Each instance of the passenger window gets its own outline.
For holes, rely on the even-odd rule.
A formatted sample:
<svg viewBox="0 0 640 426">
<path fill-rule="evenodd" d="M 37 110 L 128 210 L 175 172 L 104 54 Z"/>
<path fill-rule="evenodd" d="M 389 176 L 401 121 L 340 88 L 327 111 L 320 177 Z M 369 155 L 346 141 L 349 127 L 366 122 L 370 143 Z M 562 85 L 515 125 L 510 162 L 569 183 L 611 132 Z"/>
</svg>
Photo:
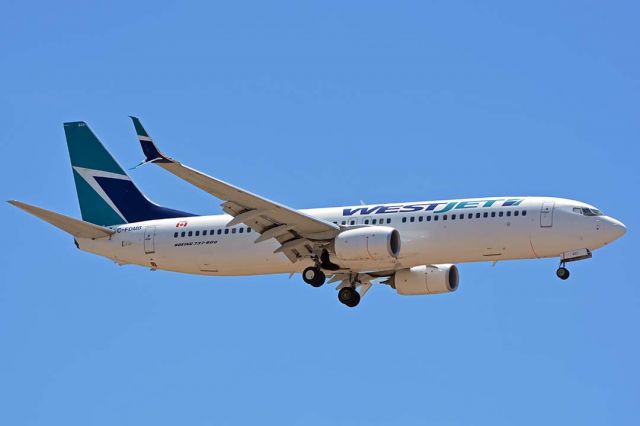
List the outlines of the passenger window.
<svg viewBox="0 0 640 426">
<path fill-rule="evenodd" d="M 387 218 L 387 219 L 386 223 L 389 224 L 391 223 L 391 218 Z"/>
<path fill-rule="evenodd" d="M 438 221 L 439 217 L 440 216 L 435 215 L 434 217 L 434 221 Z"/>
<path fill-rule="evenodd" d="M 219 236 L 222 232 L 222 230 L 220 229 L 219 230 L 218 228 L 217 233 Z"/>
<path fill-rule="evenodd" d="M 491 217 L 495 217 L 496 216 L 496 212 L 491 212 Z"/>
<path fill-rule="evenodd" d="M 455 220 L 456 218 L 456 214 L 452 214 L 452 220 Z"/>
<path fill-rule="evenodd" d="M 239 228 L 239 233 L 243 233 L 244 232 L 244 228 L 240 227 L 242 228 Z"/>
<path fill-rule="evenodd" d="M 505 212 L 500 211 L 498 214 L 499 217 L 503 217 L 504 213 Z"/>
<path fill-rule="evenodd" d="M 415 221 L 415 217 L 410 217 L 410 222 L 414 222 Z"/>
<path fill-rule="evenodd" d="M 189 230 L 188 235 L 190 238 L 193 234 L 193 232 L 191 231 L 190 232 Z"/>
<path fill-rule="evenodd" d="M 483 217 L 486 218 L 488 217 L 488 212 L 484 212 Z"/>
<path fill-rule="evenodd" d="M 431 216 L 427 216 L 426 219 L 427 221 L 431 221 Z"/>
<path fill-rule="evenodd" d="M 342 221 L 341 223 L 342 225 L 346 225 L 346 221 Z"/>
<path fill-rule="evenodd" d="M 182 232 L 181 233 L 181 237 L 185 237 L 186 233 L 184 231 Z"/>
<path fill-rule="evenodd" d="M 229 234 L 229 228 L 225 228 L 224 231 L 225 236 L 227 234 Z"/>
<path fill-rule="evenodd" d="M 507 211 L 506 214 L 506 216 L 510 217 L 511 215 L 511 211 Z"/>
<path fill-rule="evenodd" d="M 209 232 L 210 235 L 214 235 L 215 234 L 215 230 L 213 229 L 212 228 Z"/>
<path fill-rule="evenodd" d="M 460 214 L 459 219 L 462 220 L 465 218 L 464 214 Z"/>
<path fill-rule="evenodd" d="M 355 220 L 351 220 L 350 223 L 351 225 L 355 225 Z"/>
<path fill-rule="evenodd" d="M 195 236 L 199 236 L 200 232 L 201 231 L 195 231 Z"/>
<path fill-rule="evenodd" d="M 443 220 L 447 220 L 447 215 L 445 215 L 447 214 L 443 215 Z"/>
<path fill-rule="evenodd" d="M 377 222 L 377 219 L 373 218 L 375 219 L 372 219 L 372 223 L 374 226 Z"/>
<path fill-rule="evenodd" d="M 251 227 L 248 227 L 247 229 L 247 233 L 250 233 L 251 231 Z M 337 222 L 336 223 L 337 225 Z"/>
<path fill-rule="evenodd" d="M 231 233 L 234 234 L 236 233 L 236 228 L 232 228 Z"/>
<path fill-rule="evenodd" d="M 519 211 L 515 210 L 513 214 L 515 215 L 513 216 L 517 216 L 519 215 Z M 509 211 L 507 215 L 510 215 L 511 211 L 510 213 Z"/>
<path fill-rule="evenodd" d="M 480 218 L 481 216 L 481 214 L 480 213 L 476 213 L 476 218 Z"/>
<path fill-rule="evenodd" d="M 402 220 L 403 223 L 406 223 L 407 218 L 405 217 L 403 217 Z"/>
<path fill-rule="evenodd" d="M 526 216 L 527 212 L 525 209 L 523 212 L 522 210 L 522 216 Z"/>
<path fill-rule="evenodd" d="M 180 233 L 176 232 L 174 234 L 174 238 L 177 238 L 179 234 Z"/>
<path fill-rule="evenodd" d="M 469 213 L 468 215 L 468 219 L 472 219 L 473 217 L 473 213 Z"/>
<path fill-rule="evenodd" d="M 421 216 L 419 216 L 418 219 L 419 222 L 422 222 L 423 221 L 423 217 Z"/>
<path fill-rule="evenodd" d="M 369 224 L 369 219 L 365 219 L 364 222 L 364 224 Z"/>
</svg>

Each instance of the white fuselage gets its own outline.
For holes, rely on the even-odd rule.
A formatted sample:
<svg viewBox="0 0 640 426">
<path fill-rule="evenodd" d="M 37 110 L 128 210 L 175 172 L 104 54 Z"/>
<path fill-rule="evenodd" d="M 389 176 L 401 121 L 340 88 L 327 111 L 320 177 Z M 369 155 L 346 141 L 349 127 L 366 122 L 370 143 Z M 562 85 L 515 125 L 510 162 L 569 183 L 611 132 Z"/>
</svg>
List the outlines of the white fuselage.
<svg viewBox="0 0 640 426">
<path fill-rule="evenodd" d="M 363 272 L 404 269 L 419 265 L 555 257 L 572 250 L 582 249 L 595 250 L 624 234 L 624 225 L 609 216 L 584 216 L 573 209 L 592 206 L 572 200 L 544 197 L 496 197 L 456 200 L 448 200 L 301 210 L 305 213 L 345 227 L 385 225 L 397 229 L 401 236 L 400 256 L 385 262 L 352 262 L 348 268 L 355 272 Z M 232 218 L 228 214 L 147 221 L 110 227 L 116 231 L 110 238 L 90 239 L 77 238 L 79 248 L 111 259 L 122 264 L 136 264 L 158 269 L 194 274 L 217 275 L 251 275 L 299 272 L 313 263 L 309 260 L 292 263 L 283 253 L 273 253 L 280 245 L 274 240 L 255 243 L 258 233 L 244 225 L 226 226 Z M 508 200 L 519 200 L 510 206 Z"/>
</svg>

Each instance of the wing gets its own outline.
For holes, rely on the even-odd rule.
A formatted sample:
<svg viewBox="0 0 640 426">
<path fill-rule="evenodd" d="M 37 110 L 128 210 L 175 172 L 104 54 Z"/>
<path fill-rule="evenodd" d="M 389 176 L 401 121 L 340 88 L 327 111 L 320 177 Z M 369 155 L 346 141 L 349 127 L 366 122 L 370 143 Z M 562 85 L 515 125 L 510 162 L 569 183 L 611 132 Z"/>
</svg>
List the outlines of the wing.
<svg viewBox="0 0 640 426">
<path fill-rule="evenodd" d="M 131 117 L 147 162 L 153 162 L 166 170 L 218 198 L 224 201 L 221 205 L 224 211 L 234 217 L 226 226 L 231 226 L 243 223 L 261 233 L 255 243 L 275 238 L 281 245 L 275 252 L 283 252 L 293 263 L 302 258 L 319 256 L 322 250 L 340 231 L 339 225 L 308 215 L 235 186 L 186 166 L 160 152 L 137 118 Z"/>
</svg>

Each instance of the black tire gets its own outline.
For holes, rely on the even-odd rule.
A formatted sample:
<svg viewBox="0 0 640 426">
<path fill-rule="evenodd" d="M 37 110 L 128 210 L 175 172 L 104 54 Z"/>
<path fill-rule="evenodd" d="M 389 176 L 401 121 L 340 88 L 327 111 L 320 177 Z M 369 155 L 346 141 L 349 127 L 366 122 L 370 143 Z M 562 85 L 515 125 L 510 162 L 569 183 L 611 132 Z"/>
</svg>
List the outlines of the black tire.
<svg viewBox="0 0 640 426">
<path fill-rule="evenodd" d="M 349 307 L 354 307 L 358 305 L 360 301 L 360 296 L 356 289 L 352 287 L 344 287 L 339 291 L 338 298 L 340 302 Z"/>
<path fill-rule="evenodd" d="M 561 280 L 565 280 L 569 278 L 570 274 L 569 270 L 564 267 L 561 267 L 557 269 L 556 273 L 557 277 L 561 279 Z"/>
<path fill-rule="evenodd" d="M 319 287 L 323 285 L 326 279 L 325 274 L 318 268 L 312 267 L 308 267 L 302 272 L 303 280 L 307 283 L 314 287 Z"/>
<path fill-rule="evenodd" d="M 356 291 L 354 289 L 354 297 L 351 302 L 351 303 L 346 306 L 352 307 L 356 307 L 360 302 L 361 298 L 360 294 Z"/>
<path fill-rule="evenodd" d="M 318 269 L 317 272 L 317 276 L 314 282 L 309 283 L 314 287 L 320 287 L 325 283 L 326 277 L 326 276 L 322 270 Z"/>
</svg>

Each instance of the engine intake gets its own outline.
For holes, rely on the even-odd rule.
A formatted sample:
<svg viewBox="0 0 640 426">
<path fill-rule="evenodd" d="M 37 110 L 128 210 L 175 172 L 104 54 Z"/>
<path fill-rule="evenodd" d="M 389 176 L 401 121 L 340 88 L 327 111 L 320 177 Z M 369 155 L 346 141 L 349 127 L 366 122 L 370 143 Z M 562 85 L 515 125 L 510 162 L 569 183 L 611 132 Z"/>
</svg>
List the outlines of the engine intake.
<svg viewBox="0 0 640 426">
<path fill-rule="evenodd" d="M 395 259 L 399 256 L 401 244 L 400 239 L 400 234 L 395 228 L 383 226 L 372 226 L 347 230 L 343 231 L 335 238 L 334 247 L 335 254 L 338 260 L 347 261 L 382 261 Z"/>
<path fill-rule="evenodd" d="M 417 295 L 446 293 L 455 291 L 458 287 L 459 279 L 459 275 L 457 267 L 451 264 L 444 264 L 442 265 L 430 265 L 418 266 L 407 269 L 397 271 L 392 278 L 390 282 L 391 286 L 397 290 L 398 294 L 405 295 Z"/>
</svg>

